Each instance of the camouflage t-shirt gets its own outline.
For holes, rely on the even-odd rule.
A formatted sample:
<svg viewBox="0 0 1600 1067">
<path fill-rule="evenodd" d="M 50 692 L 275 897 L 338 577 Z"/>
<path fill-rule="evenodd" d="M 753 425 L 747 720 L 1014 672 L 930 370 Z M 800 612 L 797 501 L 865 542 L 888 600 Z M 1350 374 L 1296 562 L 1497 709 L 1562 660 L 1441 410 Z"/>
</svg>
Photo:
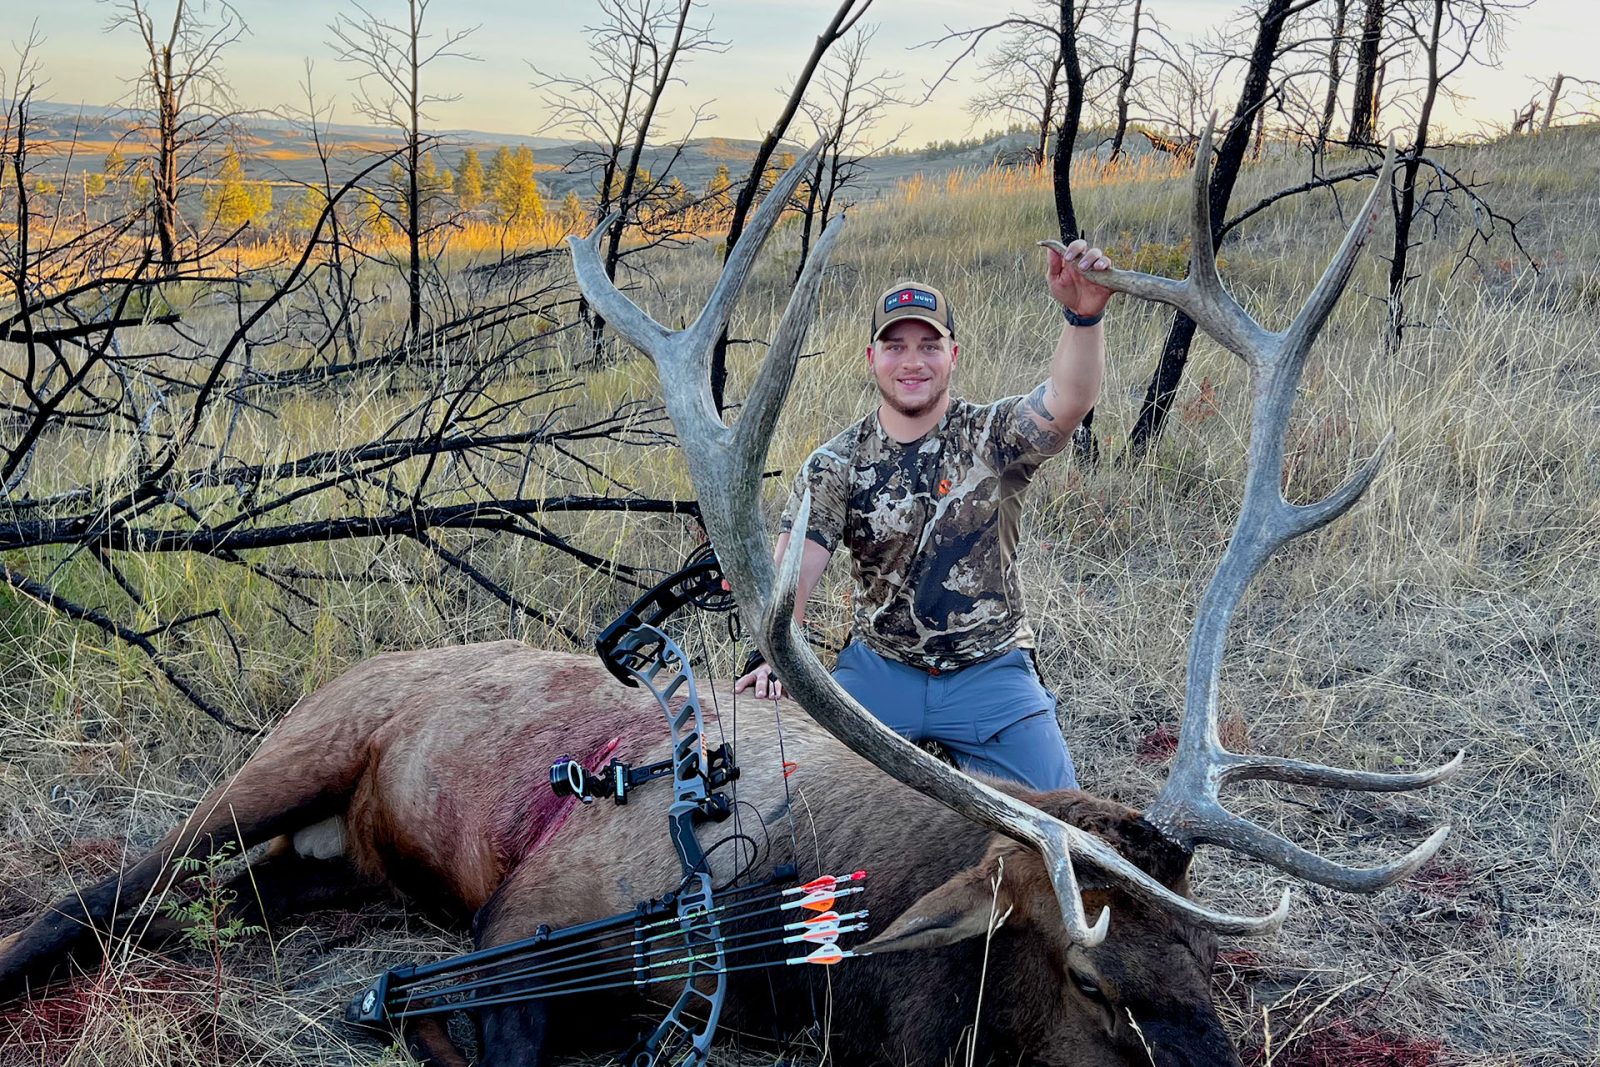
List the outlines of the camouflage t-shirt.
<svg viewBox="0 0 1600 1067">
<path fill-rule="evenodd" d="M 780 527 L 790 531 L 805 485 L 811 488 L 812 502 L 807 537 L 832 552 L 842 541 L 853 560 L 853 634 L 882 656 L 926 669 L 949 670 L 1016 648 L 1034 646 L 1014 561 L 1023 493 L 1047 452 L 1035 423 L 1021 408 L 1023 397 L 1010 397 L 982 406 L 953 398 L 942 423 L 919 440 L 902 445 L 883 431 L 875 411 L 817 449 L 799 472 Z"/>
</svg>

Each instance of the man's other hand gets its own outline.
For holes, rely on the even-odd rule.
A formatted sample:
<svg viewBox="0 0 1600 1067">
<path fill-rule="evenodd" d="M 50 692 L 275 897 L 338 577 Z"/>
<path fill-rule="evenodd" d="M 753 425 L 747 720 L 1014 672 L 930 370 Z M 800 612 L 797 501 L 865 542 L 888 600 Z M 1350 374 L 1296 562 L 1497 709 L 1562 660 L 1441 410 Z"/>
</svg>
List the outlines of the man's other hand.
<svg viewBox="0 0 1600 1067">
<path fill-rule="evenodd" d="M 1094 280 L 1091 272 L 1105 270 L 1112 266 L 1100 248 L 1091 247 L 1082 238 L 1067 245 L 1065 255 L 1047 246 L 1048 256 L 1047 281 L 1051 294 L 1056 301 L 1081 316 L 1090 317 L 1101 313 L 1113 292 Z"/>
<path fill-rule="evenodd" d="M 773 674 L 769 665 L 761 664 L 760 666 L 738 679 L 733 690 L 737 694 L 753 687 L 755 697 L 765 699 L 779 699 L 782 695 L 782 684 Z"/>
</svg>

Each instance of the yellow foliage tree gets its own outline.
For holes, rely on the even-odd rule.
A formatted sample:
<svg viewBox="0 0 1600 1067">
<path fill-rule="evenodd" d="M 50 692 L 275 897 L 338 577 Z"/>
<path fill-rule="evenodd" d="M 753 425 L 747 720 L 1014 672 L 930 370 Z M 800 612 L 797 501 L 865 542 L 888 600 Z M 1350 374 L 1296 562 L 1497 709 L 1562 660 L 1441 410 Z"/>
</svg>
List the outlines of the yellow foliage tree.
<svg viewBox="0 0 1600 1067">
<path fill-rule="evenodd" d="M 542 198 L 536 179 L 533 152 L 526 146 L 520 146 L 514 151 L 502 145 L 492 158 L 488 171 L 488 193 L 497 220 L 508 225 L 519 225 L 537 222 L 544 214 Z"/>
<path fill-rule="evenodd" d="M 272 188 L 263 182 L 246 182 L 241 157 L 235 148 L 231 146 L 226 149 L 216 180 L 206 190 L 202 198 L 208 216 L 212 217 L 224 229 L 231 230 L 262 219 L 270 212 L 272 204 Z"/>
</svg>

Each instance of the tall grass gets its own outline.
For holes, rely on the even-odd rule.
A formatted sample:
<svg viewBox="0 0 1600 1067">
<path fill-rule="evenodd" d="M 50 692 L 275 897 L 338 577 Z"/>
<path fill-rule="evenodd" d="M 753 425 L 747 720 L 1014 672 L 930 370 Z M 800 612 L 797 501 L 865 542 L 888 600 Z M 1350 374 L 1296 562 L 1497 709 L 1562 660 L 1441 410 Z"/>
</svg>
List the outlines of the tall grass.
<svg viewBox="0 0 1600 1067">
<path fill-rule="evenodd" d="M 1290 498 L 1326 493 L 1394 428 L 1392 455 L 1364 503 L 1336 525 L 1292 545 L 1271 562 L 1236 617 L 1221 684 L 1229 724 L 1257 750 L 1370 768 L 1419 767 L 1468 749 L 1467 770 L 1450 784 L 1399 798 L 1253 786 L 1236 799 L 1242 810 L 1322 851 L 1368 863 L 1444 820 L 1456 827 L 1442 857 L 1413 879 L 1371 899 L 1302 888 L 1283 936 L 1224 954 L 1230 1018 L 1244 1047 L 1261 1049 L 1264 1023 L 1302 1035 L 1272 1062 L 1314 1062 L 1314 1037 L 1356 1030 L 1444 1042 L 1439 1063 L 1584 1064 L 1600 1061 L 1599 965 L 1600 700 L 1600 403 L 1600 130 L 1577 130 L 1450 152 L 1450 163 L 1481 180 L 1540 266 L 1536 272 L 1500 237 L 1472 262 L 1456 261 L 1470 213 L 1449 210 L 1419 252 L 1411 306 L 1426 319 L 1392 354 L 1382 344 L 1385 226 L 1314 351 L 1290 432 Z M 1160 785 L 1159 739 L 1180 713 L 1187 628 L 1236 515 L 1247 431 L 1247 374 L 1228 353 L 1199 340 L 1165 440 L 1144 463 L 1116 462 L 1169 319 L 1161 309 L 1119 300 L 1108 318 L 1109 370 L 1095 425 L 1112 462 L 1047 464 L 1031 493 L 1021 553 L 1045 676 L 1059 692 L 1065 728 L 1087 787 L 1139 804 Z M 0 859 L 0 926 L 6 927 L 95 868 L 80 855 L 82 840 L 149 842 L 246 752 L 156 682 L 138 656 L 0 590 L 0 816 L 12 845 Z M 1026 390 L 1041 378 L 1058 325 L 1034 242 L 1055 229 L 1047 183 L 1028 174 L 984 172 L 914 180 L 850 215 L 772 454 L 771 466 L 791 473 L 815 445 L 873 405 L 863 365 L 868 297 L 903 274 L 928 279 L 952 298 L 962 352 L 956 388 L 977 401 Z M 410 544 L 296 546 L 271 561 L 324 573 L 314 608 L 287 602 L 271 586 L 214 560 L 127 559 L 147 589 L 149 623 L 217 607 L 245 639 L 239 671 L 219 634 L 200 630 L 173 652 L 246 720 L 265 723 L 358 658 L 382 649 L 510 635 L 553 646 L 561 640 L 461 585 Z M 294 953 L 317 934 L 278 930 L 278 967 L 256 951 L 228 961 L 242 984 L 229 1017 L 245 1062 L 275 1047 L 294 1063 L 370 1062 L 375 1053 L 334 1038 L 332 1014 L 396 935 L 362 929 L 352 958 Z M 1362 190 L 1312 194 L 1263 212 L 1222 249 L 1229 288 L 1271 328 L 1286 323 L 1325 265 Z M 1125 172 L 1079 174 L 1080 217 L 1119 263 L 1176 271 L 1185 257 L 1187 177 L 1152 164 Z M 392 375 L 290 404 L 279 421 L 244 419 L 245 445 L 272 459 L 357 440 L 413 401 L 422 383 Z M 569 628 L 586 633 L 626 595 L 546 547 L 447 539 Z M 182 1045 L 156 1036 L 171 1002 L 118 997 L 94 1040 L 0 1055 L 3 1062 L 159 1064 Z M 687 477 L 672 451 L 606 445 L 583 457 L 600 475 L 555 455 L 535 455 L 527 495 L 577 484 L 602 492 L 614 478 L 653 496 L 687 494 Z M 593 551 L 668 569 L 694 542 L 682 521 L 574 516 L 560 532 Z M 662 322 L 676 326 L 696 313 L 720 268 L 720 249 L 707 244 L 657 254 L 636 298 Z M 793 282 L 798 234 L 786 222 L 753 277 L 732 332 L 737 339 L 769 337 Z M 622 356 L 558 399 L 579 419 L 655 395 L 654 373 L 641 359 Z M 1195 885 L 1203 897 L 1247 909 L 1273 897 L 1274 873 L 1201 853 Z M 86 434 L 42 462 L 35 491 L 121 471 L 124 453 Z M 75 600 L 115 604 L 115 590 L 89 560 L 46 559 Z M 1299 178 L 1290 160 L 1247 167 L 1234 200 L 1246 204 Z M 836 642 L 844 635 L 847 579 L 837 565 L 816 597 L 816 616 Z M 763 352 L 755 342 L 732 349 L 735 404 Z M 774 512 L 786 479 L 768 487 Z M 223 492 L 201 503 L 231 508 Z"/>
</svg>

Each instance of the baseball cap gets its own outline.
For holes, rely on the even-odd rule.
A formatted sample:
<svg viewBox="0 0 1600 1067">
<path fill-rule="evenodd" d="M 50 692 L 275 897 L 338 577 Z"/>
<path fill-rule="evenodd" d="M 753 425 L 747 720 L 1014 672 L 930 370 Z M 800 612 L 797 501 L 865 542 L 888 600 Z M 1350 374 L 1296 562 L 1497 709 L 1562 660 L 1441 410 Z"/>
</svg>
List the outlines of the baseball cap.
<svg viewBox="0 0 1600 1067">
<path fill-rule="evenodd" d="M 948 302 L 942 293 L 931 286 L 911 280 L 902 280 L 882 294 L 873 307 L 871 339 L 875 341 L 887 326 L 898 319 L 909 318 L 919 319 L 933 325 L 943 336 L 954 337 L 954 320 Z"/>
</svg>

